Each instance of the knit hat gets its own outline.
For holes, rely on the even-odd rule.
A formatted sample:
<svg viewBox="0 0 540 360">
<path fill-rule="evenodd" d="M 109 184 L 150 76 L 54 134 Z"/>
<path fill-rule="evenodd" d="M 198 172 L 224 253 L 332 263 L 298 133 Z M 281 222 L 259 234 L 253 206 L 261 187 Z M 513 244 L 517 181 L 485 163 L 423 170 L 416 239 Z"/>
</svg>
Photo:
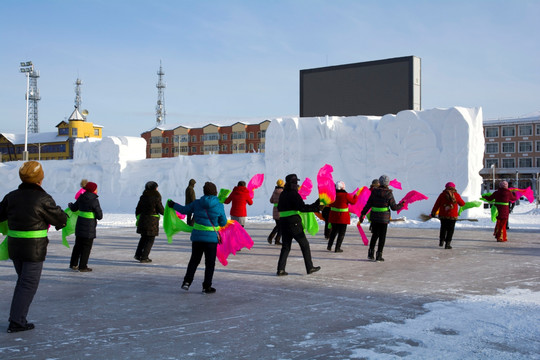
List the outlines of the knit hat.
<svg viewBox="0 0 540 360">
<path fill-rule="evenodd" d="M 88 182 L 84 188 L 86 191 L 91 192 L 95 192 L 97 189 L 97 184 L 93 182 Z"/>
<path fill-rule="evenodd" d="M 382 175 L 381 177 L 380 175 L 379 182 L 381 186 L 388 186 L 390 181 L 389 177 L 386 175 Z"/>
<path fill-rule="evenodd" d="M 216 196 L 217 194 L 217 189 L 215 184 L 211 182 L 206 182 L 203 187 L 203 191 L 204 195 L 212 195 Z"/>
<path fill-rule="evenodd" d="M 345 190 L 345 183 L 342 181 L 338 181 L 336 184 L 336 190 Z"/>
<path fill-rule="evenodd" d="M 501 181 L 499 184 L 499 188 L 501 188 L 508 189 L 508 182 L 506 181 Z"/>
<path fill-rule="evenodd" d="M 290 183 L 297 184 L 299 180 L 296 174 L 288 174 L 285 179 L 286 183 Z"/>
<path fill-rule="evenodd" d="M 372 186 L 379 186 L 380 184 L 378 179 L 373 179 L 371 185 Z"/>
<path fill-rule="evenodd" d="M 154 181 L 148 181 L 145 185 L 145 190 L 156 190 L 158 188 L 158 184 Z"/>
<path fill-rule="evenodd" d="M 28 161 L 23 164 L 19 170 L 19 175 L 22 182 L 27 183 L 36 184 L 42 181 L 44 177 L 43 169 L 40 163 L 35 161 Z"/>
<path fill-rule="evenodd" d="M 245 187 L 246 185 L 245 181 L 239 181 L 237 185 L 237 186 L 241 186 Z"/>
<path fill-rule="evenodd" d="M 454 183 L 452 182 L 448 182 L 445 186 L 445 188 L 454 188 L 456 187 Z"/>
<path fill-rule="evenodd" d="M 284 185 L 284 180 L 282 179 L 278 179 L 276 183 L 277 186 L 279 187 L 283 187 Z"/>
</svg>

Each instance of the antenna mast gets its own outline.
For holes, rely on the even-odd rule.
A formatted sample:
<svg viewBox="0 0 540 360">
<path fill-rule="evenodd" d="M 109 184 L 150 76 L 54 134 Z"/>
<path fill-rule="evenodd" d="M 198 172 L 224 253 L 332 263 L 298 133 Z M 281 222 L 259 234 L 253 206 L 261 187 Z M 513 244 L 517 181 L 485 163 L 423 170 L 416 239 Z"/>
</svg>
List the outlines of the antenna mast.
<svg viewBox="0 0 540 360">
<path fill-rule="evenodd" d="M 160 61 L 160 67 L 157 73 L 158 77 L 158 82 L 156 86 L 158 90 L 158 98 L 156 108 L 156 124 L 157 126 L 165 124 L 166 111 L 165 110 L 164 90 L 166 85 L 163 81 L 164 71 L 163 73 L 161 59 Z"/>
<path fill-rule="evenodd" d="M 81 88 L 82 82 L 78 77 L 76 80 L 75 86 L 76 84 L 75 91 L 76 96 L 75 99 L 75 107 L 78 109 L 82 108 L 81 107 L 82 100 L 81 95 Z"/>
</svg>

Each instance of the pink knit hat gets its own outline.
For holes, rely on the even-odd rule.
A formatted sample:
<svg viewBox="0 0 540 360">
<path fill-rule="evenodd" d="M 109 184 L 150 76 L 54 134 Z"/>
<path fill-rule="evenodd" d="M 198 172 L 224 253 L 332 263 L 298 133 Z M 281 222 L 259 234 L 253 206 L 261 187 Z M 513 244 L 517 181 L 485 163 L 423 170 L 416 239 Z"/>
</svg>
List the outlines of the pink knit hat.
<svg viewBox="0 0 540 360">
<path fill-rule="evenodd" d="M 448 182 L 445 186 L 445 188 L 454 188 L 456 187 L 454 183 L 452 182 Z"/>
</svg>

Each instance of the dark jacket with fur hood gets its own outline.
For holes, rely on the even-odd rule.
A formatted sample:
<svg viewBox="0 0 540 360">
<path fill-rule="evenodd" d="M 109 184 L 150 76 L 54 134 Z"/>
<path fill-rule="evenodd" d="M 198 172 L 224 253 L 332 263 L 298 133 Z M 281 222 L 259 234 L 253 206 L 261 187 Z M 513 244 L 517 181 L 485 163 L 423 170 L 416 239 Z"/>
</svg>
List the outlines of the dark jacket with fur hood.
<svg viewBox="0 0 540 360">
<path fill-rule="evenodd" d="M 6 195 L 0 204 L 0 221 L 7 220 L 9 229 L 20 231 L 48 230 L 50 224 L 58 229 L 65 226 L 67 219 L 67 215 L 60 206 L 57 206 L 53 198 L 42 189 L 40 185 L 34 184 L 22 183 L 17 190 L 15 190 Z M 35 262 L 40 262 L 45 260 L 48 242 L 47 236 L 38 238 L 19 238 L 8 236 L 8 250 L 10 258 L 24 261 Z"/>
<path fill-rule="evenodd" d="M 148 236 L 155 236 L 159 235 L 159 219 L 158 215 L 164 215 L 164 208 L 162 204 L 162 198 L 160 194 L 157 190 L 145 190 L 140 198 L 135 211 L 136 216 L 138 216 L 137 229 L 137 233 Z"/>
<path fill-rule="evenodd" d="M 381 186 L 373 189 L 369 198 L 361 213 L 362 218 L 367 214 L 370 209 L 372 209 L 370 216 L 370 222 L 375 223 L 381 223 L 388 224 L 390 220 L 390 209 L 395 211 L 399 210 L 405 206 L 401 203 L 396 205 L 392 190 L 385 186 Z M 371 208 L 389 208 L 385 211 L 375 211 Z"/>
</svg>

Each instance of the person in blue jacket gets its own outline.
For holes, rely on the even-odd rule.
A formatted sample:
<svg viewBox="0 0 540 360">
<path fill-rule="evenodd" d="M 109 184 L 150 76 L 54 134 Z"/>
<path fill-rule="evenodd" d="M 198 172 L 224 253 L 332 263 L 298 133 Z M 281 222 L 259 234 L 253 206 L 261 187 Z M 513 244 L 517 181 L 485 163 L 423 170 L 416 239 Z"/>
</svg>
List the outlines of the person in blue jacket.
<svg viewBox="0 0 540 360">
<path fill-rule="evenodd" d="M 209 294 L 217 291 L 212 286 L 212 282 L 215 266 L 218 241 L 218 235 L 219 227 L 227 225 L 227 219 L 223 205 L 217 197 L 217 187 L 211 182 L 206 182 L 203 188 L 204 195 L 190 204 L 183 206 L 171 200 L 167 201 L 168 206 L 183 214 L 193 214 L 194 223 L 191 235 L 192 247 L 192 253 L 182 285 L 182 289 L 188 290 L 193 281 L 196 270 L 204 253 L 205 259 L 205 272 L 203 284 L 203 293 Z"/>
</svg>

